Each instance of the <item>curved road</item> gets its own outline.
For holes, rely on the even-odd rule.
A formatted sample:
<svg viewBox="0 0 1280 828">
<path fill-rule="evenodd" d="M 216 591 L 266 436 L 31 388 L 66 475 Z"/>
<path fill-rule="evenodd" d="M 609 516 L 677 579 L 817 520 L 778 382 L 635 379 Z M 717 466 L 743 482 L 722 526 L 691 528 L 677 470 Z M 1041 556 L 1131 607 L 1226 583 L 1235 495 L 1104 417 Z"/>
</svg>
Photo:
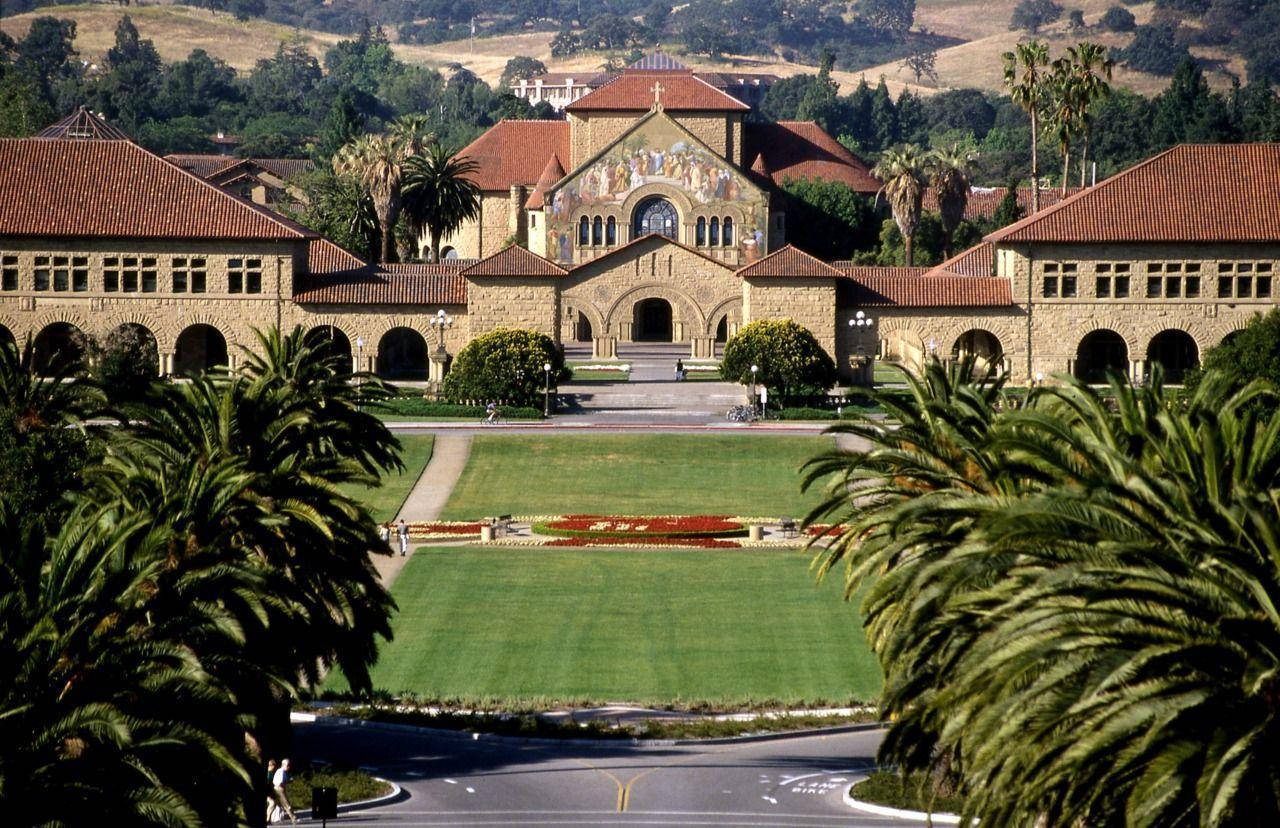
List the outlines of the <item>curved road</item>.
<svg viewBox="0 0 1280 828">
<path fill-rule="evenodd" d="M 883 733 L 867 731 L 723 745 L 680 745 L 664 747 L 594 746 L 577 744 L 531 745 L 515 740 L 473 739 L 469 734 L 443 735 L 329 724 L 321 722 L 294 724 L 296 755 L 362 766 L 401 785 L 409 796 L 389 806 L 342 815 L 337 824 L 391 826 L 621 825 L 912 826 L 913 822 L 858 815 L 842 803 L 842 792 L 853 777 L 870 765 Z"/>
</svg>

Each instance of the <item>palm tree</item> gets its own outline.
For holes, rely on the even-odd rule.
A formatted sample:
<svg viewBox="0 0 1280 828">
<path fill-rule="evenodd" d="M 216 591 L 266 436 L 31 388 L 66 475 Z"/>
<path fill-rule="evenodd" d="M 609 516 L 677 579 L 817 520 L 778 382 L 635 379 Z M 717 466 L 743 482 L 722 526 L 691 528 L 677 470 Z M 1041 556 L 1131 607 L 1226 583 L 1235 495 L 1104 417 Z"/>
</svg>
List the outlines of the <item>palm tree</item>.
<svg viewBox="0 0 1280 828">
<path fill-rule="evenodd" d="M 973 154 L 962 149 L 958 143 L 949 148 L 933 151 L 929 157 L 930 185 L 937 201 L 944 234 L 944 259 L 952 256 L 952 237 L 964 214 L 970 188 L 969 178 L 974 158 Z"/>
<path fill-rule="evenodd" d="M 1273 530 L 1280 521 L 1280 419 L 1259 413 L 1258 399 L 1275 393 L 1258 383 L 1234 393 L 1221 378 L 1209 376 L 1188 401 L 1167 396 L 1158 370 L 1149 388 L 1134 388 L 1117 376 L 1105 395 L 1076 381 L 1034 393 L 1019 410 L 996 412 L 997 390 L 934 366 L 893 412 L 903 427 L 845 426 L 870 444 L 866 450 L 814 459 L 808 480 L 836 475 L 829 499 L 808 519 L 844 519 L 816 561 L 824 573 L 843 561 L 850 592 L 866 586 L 867 635 L 885 670 L 885 711 L 895 717 L 881 759 L 919 770 L 945 761 L 961 780 L 967 817 L 991 825 L 1255 825 L 1280 821 L 1280 764 L 1270 747 L 1277 732 L 1276 675 L 1280 675 L 1280 541 Z"/>
<path fill-rule="evenodd" d="M 1038 147 L 1039 119 L 1045 93 L 1043 86 L 1044 70 L 1049 62 L 1047 45 L 1038 40 L 1025 43 L 1019 43 L 1013 51 L 1003 53 L 1004 71 L 1004 83 L 1010 92 L 1013 102 L 1029 114 L 1031 129 L 1031 165 L 1032 213 L 1038 212 L 1040 206 L 1039 189 Z"/>
<path fill-rule="evenodd" d="M 872 172 L 883 183 L 877 196 L 884 194 L 889 204 L 896 224 L 904 239 L 906 266 L 912 266 L 914 259 L 913 241 L 920 217 L 924 185 L 925 160 L 919 147 L 908 143 L 899 148 L 886 150 Z"/>
<path fill-rule="evenodd" d="M 1047 93 L 1047 110 L 1044 125 L 1045 135 L 1055 141 L 1062 159 L 1061 197 L 1066 197 L 1069 169 L 1070 143 L 1082 132 L 1081 113 L 1082 105 L 1079 93 L 1079 85 L 1071 64 L 1065 57 L 1053 61 L 1051 73 L 1044 79 Z"/>
<path fill-rule="evenodd" d="M 1078 117 L 1083 127 L 1081 159 L 1081 187 L 1086 185 L 1086 170 L 1089 154 L 1093 116 L 1090 110 L 1096 101 L 1108 96 L 1111 92 L 1110 83 L 1114 62 L 1108 55 L 1107 47 L 1098 44 L 1085 41 L 1067 49 L 1067 55 L 1075 81 L 1074 88 L 1078 111 Z"/>
<path fill-rule="evenodd" d="M 355 181 L 370 197 L 379 222 L 381 243 L 379 260 L 385 262 L 392 261 L 395 255 L 394 228 L 401 209 L 401 185 L 403 156 L 400 143 L 388 135 L 366 135 L 343 147 L 333 158 L 335 174 Z"/>
<path fill-rule="evenodd" d="M 415 235 L 420 237 L 424 228 L 431 239 L 431 261 L 438 262 L 444 237 L 455 232 L 467 221 L 475 219 L 479 215 L 480 201 L 480 189 L 469 177 L 478 169 L 477 163 L 468 158 L 460 158 L 441 143 L 433 143 L 423 155 L 410 159 L 406 166 L 404 190 L 406 212 Z"/>
</svg>

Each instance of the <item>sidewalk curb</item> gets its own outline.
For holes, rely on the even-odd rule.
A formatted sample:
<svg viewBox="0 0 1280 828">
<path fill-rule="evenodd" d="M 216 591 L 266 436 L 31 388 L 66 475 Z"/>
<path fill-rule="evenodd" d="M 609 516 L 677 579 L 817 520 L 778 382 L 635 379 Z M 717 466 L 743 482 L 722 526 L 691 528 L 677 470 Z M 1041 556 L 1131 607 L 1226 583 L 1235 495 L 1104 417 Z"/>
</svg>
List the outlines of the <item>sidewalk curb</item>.
<svg viewBox="0 0 1280 828">
<path fill-rule="evenodd" d="M 960 819 L 958 815 L 943 813 L 930 814 L 923 812 L 899 809 L 869 803 L 854 799 L 850 794 L 853 784 L 850 784 L 843 793 L 843 800 L 846 806 L 856 811 L 884 817 L 920 822 L 927 822 L 931 820 L 933 824 L 944 825 L 960 825 Z"/>
<path fill-rule="evenodd" d="M 685 745 L 720 745 L 775 741 L 783 739 L 879 730 L 886 726 L 882 723 L 864 723 L 791 731 L 787 731 L 708 739 L 591 739 L 524 737 L 453 730 L 405 724 L 341 717 L 294 713 L 295 721 L 310 721 L 314 724 L 356 727 L 393 732 L 409 733 L 463 741 L 481 741 L 502 744 L 602 747 L 665 747 Z M 310 719 L 300 718 L 305 715 L 312 715 Z"/>
<path fill-rule="evenodd" d="M 400 785 L 390 780 L 370 774 L 374 779 L 391 785 L 392 790 L 388 793 L 381 796 L 349 803 L 338 804 L 337 810 L 339 814 L 373 808 L 388 804 L 399 799 L 404 796 L 404 792 Z M 296 812 L 296 816 L 300 819 L 311 819 L 311 809 L 301 809 Z"/>
</svg>

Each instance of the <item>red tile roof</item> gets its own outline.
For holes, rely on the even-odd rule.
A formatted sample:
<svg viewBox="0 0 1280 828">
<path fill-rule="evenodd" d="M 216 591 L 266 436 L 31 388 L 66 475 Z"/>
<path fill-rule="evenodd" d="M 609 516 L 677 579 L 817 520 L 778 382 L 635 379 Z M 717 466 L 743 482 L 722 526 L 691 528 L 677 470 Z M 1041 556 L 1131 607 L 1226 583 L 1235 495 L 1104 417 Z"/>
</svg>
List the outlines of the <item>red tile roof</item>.
<svg viewBox="0 0 1280 828">
<path fill-rule="evenodd" d="M 1280 144 L 1235 144 L 1227 145 L 1181 145 L 1164 152 L 1071 197 L 986 237 L 998 242 L 1276 242 L 1280 236 Z"/>
<path fill-rule="evenodd" d="M 404 304 L 427 305 L 466 305 L 466 280 L 457 273 L 396 272 L 369 272 L 361 274 L 349 274 L 338 276 L 313 276 L 307 279 L 301 289 L 296 289 L 293 298 L 298 304 Z"/>
<path fill-rule="evenodd" d="M 1008 187 L 971 187 L 963 215 L 964 219 L 971 221 L 991 218 L 999 206 L 1008 190 Z M 1063 199 L 1060 187 L 1042 188 L 1039 193 L 1041 209 L 1051 206 Z M 1024 215 L 1029 212 L 1032 199 L 1031 187 L 1019 187 L 1016 194 L 1017 202 Z M 922 209 L 927 212 L 938 212 L 937 198 L 931 189 L 926 189 L 922 201 Z M 1067 197 L 1084 189 L 1079 187 L 1067 187 Z"/>
<path fill-rule="evenodd" d="M 927 276 L 953 276 L 990 277 L 994 275 L 994 258 L 993 245 L 988 242 L 983 242 L 954 256 L 950 259 L 941 263 L 928 271 Z"/>
<path fill-rule="evenodd" d="M 494 254 L 462 269 L 461 274 L 466 277 L 505 276 L 534 276 L 557 277 L 568 275 L 566 270 L 518 245 L 513 244 Z"/>
<path fill-rule="evenodd" d="M 533 191 L 526 202 L 525 207 L 529 209 L 541 209 L 544 205 L 545 192 L 565 177 L 566 173 L 557 153 L 553 154 L 549 160 Z"/>
<path fill-rule="evenodd" d="M 230 194 L 128 141 L 84 140 L 0 139 L 0 235 L 22 236 L 217 239 L 313 239 L 317 234 L 295 223 Z"/>
<path fill-rule="evenodd" d="M 847 277 L 856 273 L 863 276 L 870 275 L 885 277 L 913 277 L 926 275 L 930 268 L 924 267 L 891 266 L 869 265 L 859 265 L 850 260 L 837 260 L 829 263 Z"/>
<path fill-rule="evenodd" d="M 843 276 L 840 270 L 790 245 L 787 245 L 763 258 L 736 271 L 736 275 L 743 278 L 756 277 L 778 277 L 839 278 Z"/>
<path fill-rule="evenodd" d="M 882 184 L 872 175 L 869 167 L 812 121 L 783 121 L 775 123 L 751 123 L 743 125 L 743 159 L 754 165 L 758 155 L 769 172 L 769 183 L 780 187 L 789 179 L 810 178 L 844 183 L 856 192 L 874 195 Z"/>
<path fill-rule="evenodd" d="M 687 70 L 667 71 L 629 69 L 565 107 L 567 112 L 577 112 L 607 110 L 612 111 L 646 111 L 654 104 L 654 85 L 661 84 L 660 102 L 666 110 L 728 111 L 747 112 L 750 108 L 737 99 L 695 76 Z"/>
<path fill-rule="evenodd" d="M 875 273 L 861 273 L 856 267 L 850 277 L 854 284 L 854 305 L 864 307 L 967 307 L 1008 306 L 1013 304 L 1010 281 L 1001 278 L 961 276 L 887 276 Z"/>
<path fill-rule="evenodd" d="M 82 105 L 77 111 L 54 123 L 37 133 L 34 137 L 44 139 L 79 140 L 132 140 L 124 131 L 94 114 Z"/>
<path fill-rule="evenodd" d="M 512 184 L 536 185 L 551 155 L 555 154 L 564 159 L 571 158 L 569 125 L 566 121 L 502 120 L 460 151 L 459 156 L 471 159 L 479 166 L 470 177 L 480 189 L 486 191 L 507 191 Z"/>
<path fill-rule="evenodd" d="M 314 276 L 363 271 L 372 271 L 374 266 L 326 238 L 317 238 L 308 243 L 308 272 Z"/>
<path fill-rule="evenodd" d="M 214 154 L 168 154 L 164 159 L 190 172 L 203 178 L 207 178 L 218 171 L 235 166 L 243 160 L 236 157 Z"/>
</svg>

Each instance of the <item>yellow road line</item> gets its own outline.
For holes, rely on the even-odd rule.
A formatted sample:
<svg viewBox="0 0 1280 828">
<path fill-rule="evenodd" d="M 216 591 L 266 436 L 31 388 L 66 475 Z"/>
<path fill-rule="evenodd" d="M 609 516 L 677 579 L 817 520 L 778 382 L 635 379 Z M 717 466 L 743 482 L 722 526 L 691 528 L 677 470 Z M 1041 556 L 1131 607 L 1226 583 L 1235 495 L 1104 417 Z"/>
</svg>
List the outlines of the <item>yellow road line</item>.
<svg viewBox="0 0 1280 828">
<path fill-rule="evenodd" d="M 574 761 L 589 769 L 599 773 L 607 777 L 614 782 L 618 789 L 617 806 L 617 811 L 621 812 L 625 809 L 626 795 L 627 788 L 621 780 L 612 773 L 589 763 L 581 759 L 574 758 Z"/>
</svg>

